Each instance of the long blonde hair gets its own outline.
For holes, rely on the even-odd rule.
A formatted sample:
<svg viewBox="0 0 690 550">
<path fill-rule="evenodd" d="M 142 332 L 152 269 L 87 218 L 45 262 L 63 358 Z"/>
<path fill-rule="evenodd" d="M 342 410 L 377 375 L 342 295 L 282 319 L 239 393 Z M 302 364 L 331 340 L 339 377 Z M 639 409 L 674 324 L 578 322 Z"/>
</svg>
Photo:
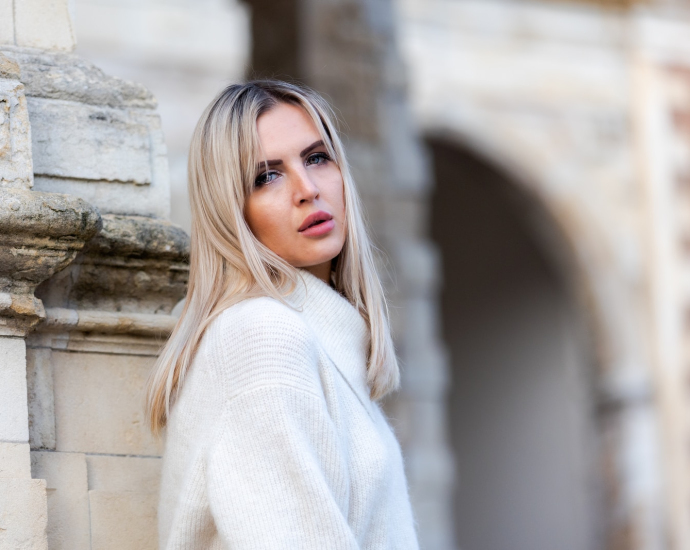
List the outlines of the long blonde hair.
<svg viewBox="0 0 690 550">
<path fill-rule="evenodd" d="M 147 395 L 147 411 L 152 432 L 157 433 L 166 425 L 171 407 L 206 329 L 217 316 L 231 305 L 250 296 L 270 296 L 282 301 L 298 282 L 299 272 L 257 240 L 247 225 L 243 213 L 246 198 L 253 188 L 260 144 L 257 131 L 257 118 L 280 102 L 301 106 L 318 129 L 330 155 L 341 171 L 344 187 L 347 233 L 344 247 L 334 263 L 334 282 L 336 289 L 358 309 L 367 323 L 370 333 L 370 343 L 367 376 L 372 398 L 378 399 L 399 385 L 399 369 L 389 329 L 387 311 L 383 290 L 376 270 L 371 243 L 364 224 L 360 203 L 346 160 L 343 146 L 335 128 L 333 112 L 325 100 L 308 88 L 280 81 L 253 81 L 245 84 L 228 86 L 208 106 L 197 124 L 190 147 L 188 174 L 192 219 L 189 288 L 182 313 L 170 337 L 161 352 L 148 382 Z"/>
</svg>

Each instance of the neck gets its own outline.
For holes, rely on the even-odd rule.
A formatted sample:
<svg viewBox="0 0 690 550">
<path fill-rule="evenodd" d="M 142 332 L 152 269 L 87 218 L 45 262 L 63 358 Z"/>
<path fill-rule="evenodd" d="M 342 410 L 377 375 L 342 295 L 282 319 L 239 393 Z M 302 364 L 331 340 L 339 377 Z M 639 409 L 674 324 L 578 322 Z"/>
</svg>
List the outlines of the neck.
<svg viewBox="0 0 690 550">
<path fill-rule="evenodd" d="M 307 266 L 302 268 L 323 281 L 330 286 L 331 262 L 330 260 L 318 265 L 311 266 Z"/>
</svg>

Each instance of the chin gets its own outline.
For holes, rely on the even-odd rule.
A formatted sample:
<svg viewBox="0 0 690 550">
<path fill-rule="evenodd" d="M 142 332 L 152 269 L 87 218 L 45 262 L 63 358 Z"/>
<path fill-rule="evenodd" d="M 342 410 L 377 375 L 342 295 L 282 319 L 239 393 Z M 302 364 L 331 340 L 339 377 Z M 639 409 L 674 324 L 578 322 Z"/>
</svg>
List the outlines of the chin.
<svg viewBox="0 0 690 550">
<path fill-rule="evenodd" d="M 342 250 L 343 246 L 337 243 L 333 243 L 328 246 L 320 247 L 316 250 L 310 251 L 312 253 L 301 255 L 296 262 L 292 264 L 296 267 L 307 267 L 319 265 L 330 261 L 339 255 Z"/>
</svg>

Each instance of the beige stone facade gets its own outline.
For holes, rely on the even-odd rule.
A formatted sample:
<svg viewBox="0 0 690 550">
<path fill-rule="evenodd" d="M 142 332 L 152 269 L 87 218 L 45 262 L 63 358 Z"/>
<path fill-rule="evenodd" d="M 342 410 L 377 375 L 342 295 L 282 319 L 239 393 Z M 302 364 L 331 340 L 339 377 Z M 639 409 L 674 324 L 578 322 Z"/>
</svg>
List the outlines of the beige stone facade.
<svg viewBox="0 0 690 550">
<path fill-rule="evenodd" d="M 3 10 L 3 22 L 9 13 L 12 33 L 2 36 L 0 60 L 2 180 L 0 207 L 1 352 L 0 443 L 0 547 L 4 549 L 63 548 L 152 548 L 156 546 L 156 510 L 161 442 L 150 434 L 143 419 L 142 390 L 156 352 L 174 323 L 171 311 L 185 293 L 187 275 L 188 236 L 169 222 L 170 191 L 166 151 L 154 97 L 140 85 L 106 76 L 101 70 L 73 54 L 74 32 L 67 2 L 21 2 Z"/>
<path fill-rule="evenodd" d="M 657 10 L 607 11 L 578 6 L 556 9 L 546 3 L 418 2 L 400 2 L 401 41 L 411 70 L 412 100 L 416 119 L 433 146 L 465 151 L 495 169 L 524 200 L 532 237 L 553 264 L 560 267 L 560 278 L 575 296 L 576 307 L 585 318 L 589 346 L 594 347 L 593 380 L 589 387 L 594 435 L 589 444 L 597 458 L 603 501 L 599 508 L 599 533 L 587 547 L 682 548 L 688 546 L 688 460 L 687 393 L 686 214 L 688 197 L 685 189 L 690 157 L 685 116 L 690 100 L 687 75 L 690 64 L 690 20 L 687 8 L 674 11 Z M 451 255 L 452 245 L 441 245 Z M 529 209 L 547 214 L 536 217 Z"/>
<path fill-rule="evenodd" d="M 189 220 L 183 188 L 188 134 L 203 107 L 222 84 L 249 75 L 296 77 L 326 94 L 342 117 L 349 155 L 377 243 L 382 248 L 396 341 L 403 366 L 403 389 L 385 404 L 402 444 L 423 549 L 502 548 L 513 550 L 683 550 L 690 547 L 688 343 L 690 190 L 690 6 L 687 2 L 450 0 L 253 0 L 242 3 L 149 0 L 145 2 L 0 0 L 0 66 L 0 549 L 144 549 L 157 547 L 156 510 L 161 443 L 149 434 L 143 418 L 143 384 L 160 345 L 174 324 L 173 309 L 186 292 L 188 240 L 182 228 Z M 141 85 L 105 74 L 92 60 L 113 74 L 144 82 L 160 96 L 161 104 Z"/>
</svg>

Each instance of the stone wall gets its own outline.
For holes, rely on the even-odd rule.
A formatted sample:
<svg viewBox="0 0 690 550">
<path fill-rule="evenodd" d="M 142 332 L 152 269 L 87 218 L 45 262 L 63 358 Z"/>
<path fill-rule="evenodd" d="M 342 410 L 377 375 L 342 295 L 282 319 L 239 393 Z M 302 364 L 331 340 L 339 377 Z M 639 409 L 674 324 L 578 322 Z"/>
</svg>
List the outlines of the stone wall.
<svg viewBox="0 0 690 550">
<path fill-rule="evenodd" d="M 188 236 L 169 222 L 170 196 L 166 151 L 154 97 L 142 86 L 106 76 L 99 68 L 70 53 L 75 39 L 67 3 L 34 0 L 3 8 L 3 20 L 12 23 L 0 33 L 0 234 L 0 404 L 0 547 L 16 549 L 140 549 L 157 547 L 156 512 L 161 443 L 150 434 L 143 417 L 143 385 L 159 348 L 175 323 L 172 310 L 186 292 Z"/>
<path fill-rule="evenodd" d="M 190 215 L 187 190 L 187 154 L 194 126 L 209 101 L 225 85 L 242 79 L 246 69 L 251 41 L 248 10 L 242 2 L 228 0 L 74 0 L 74 26 L 78 39 L 75 53 L 112 75 L 145 85 L 155 96 L 168 155 L 171 201 L 170 219 L 190 231 Z"/>
<path fill-rule="evenodd" d="M 687 203 L 684 183 L 688 166 L 688 142 L 684 121 L 687 102 L 687 69 L 690 65 L 690 19 L 687 12 L 609 11 L 582 6 L 552 8 L 551 3 L 467 2 L 399 0 L 399 28 L 411 74 L 413 110 L 426 135 L 470 150 L 508 175 L 550 214 L 569 246 L 554 248 L 548 227 L 534 228 L 544 247 L 566 269 L 564 276 L 579 297 L 596 345 L 598 367 L 595 393 L 600 429 L 600 467 L 607 485 L 607 548 L 684 548 L 688 546 L 688 486 L 687 363 L 686 249 L 684 243 Z"/>
</svg>

